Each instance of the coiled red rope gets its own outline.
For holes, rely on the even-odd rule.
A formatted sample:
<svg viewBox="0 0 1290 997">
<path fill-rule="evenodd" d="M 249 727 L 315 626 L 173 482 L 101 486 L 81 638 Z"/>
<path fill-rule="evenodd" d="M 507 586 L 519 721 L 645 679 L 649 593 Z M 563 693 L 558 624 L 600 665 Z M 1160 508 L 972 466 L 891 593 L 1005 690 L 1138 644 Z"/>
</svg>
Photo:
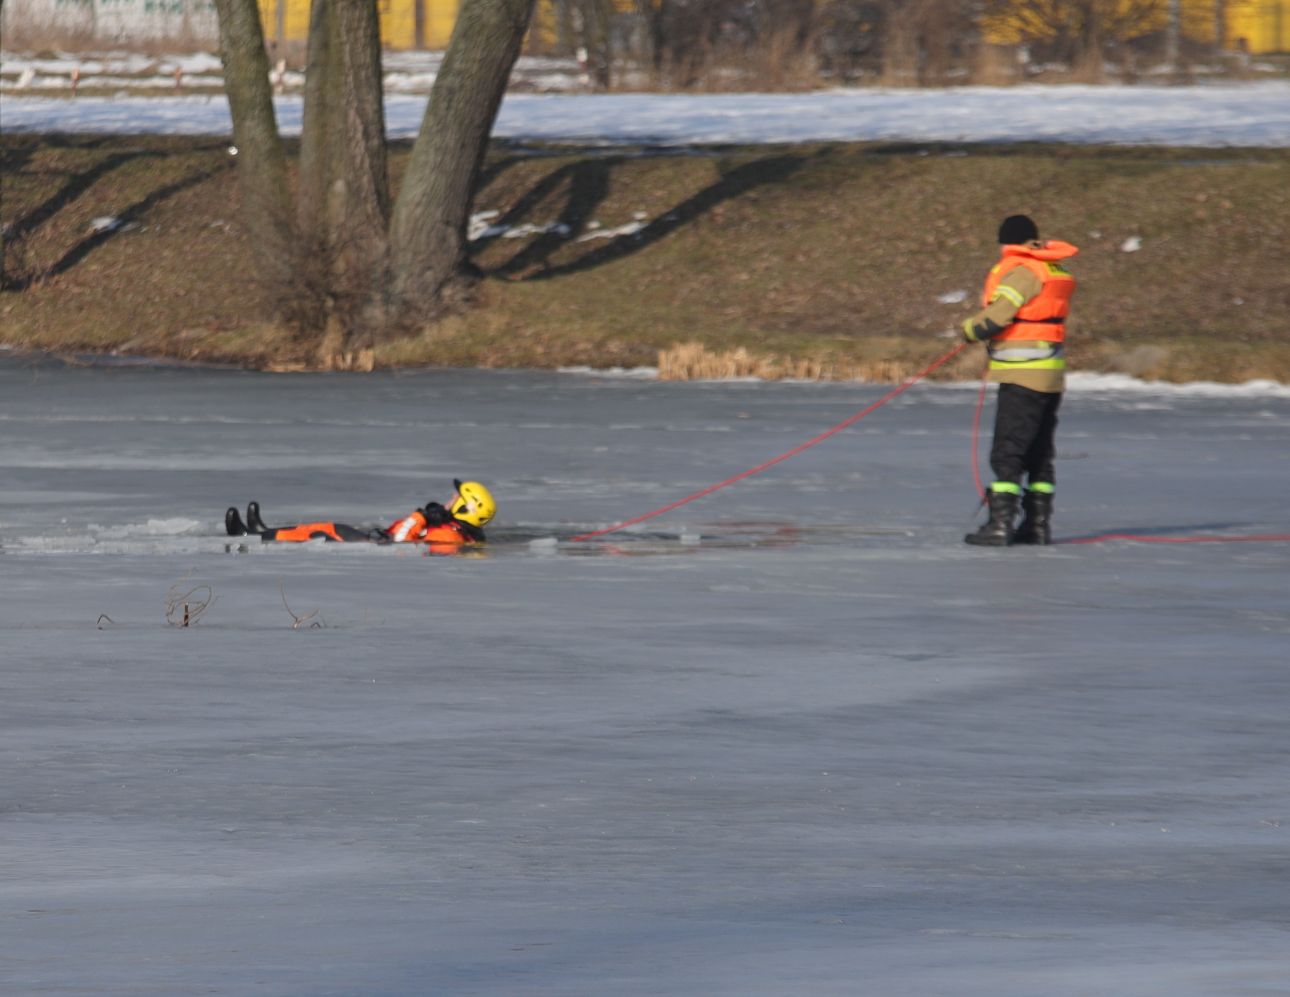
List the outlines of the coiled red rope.
<svg viewBox="0 0 1290 997">
<path fill-rule="evenodd" d="M 834 426 L 797 446 L 756 466 L 659 508 L 606 528 L 581 534 L 570 538 L 574 542 L 583 541 L 615 532 L 663 514 L 767 469 L 820 443 L 847 428 L 900 395 L 925 377 L 957 356 L 969 344 L 960 343 L 914 374 L 873 403 Z"/>
</svg>

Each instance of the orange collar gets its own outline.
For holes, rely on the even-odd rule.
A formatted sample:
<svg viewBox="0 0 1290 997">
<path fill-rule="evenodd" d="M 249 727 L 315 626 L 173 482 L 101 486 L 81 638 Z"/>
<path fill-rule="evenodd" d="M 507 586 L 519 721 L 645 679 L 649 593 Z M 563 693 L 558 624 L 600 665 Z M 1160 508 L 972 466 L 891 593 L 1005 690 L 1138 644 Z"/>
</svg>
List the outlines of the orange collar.
<svg viewBox="0 0 1290 997">
<path fill-rule="evenodd" d="M 1070 258 L 1079 252 L 1078 248 L 1071 244 L 1060 240 L 1047 240 L 1043 241 L 1034 241 L 1024 244 L 1006 244 L 1001 247 L 1001 259 L 1013 256 L 1024 256 L 1043 261 L 1055 261 Z"/>
</svg>

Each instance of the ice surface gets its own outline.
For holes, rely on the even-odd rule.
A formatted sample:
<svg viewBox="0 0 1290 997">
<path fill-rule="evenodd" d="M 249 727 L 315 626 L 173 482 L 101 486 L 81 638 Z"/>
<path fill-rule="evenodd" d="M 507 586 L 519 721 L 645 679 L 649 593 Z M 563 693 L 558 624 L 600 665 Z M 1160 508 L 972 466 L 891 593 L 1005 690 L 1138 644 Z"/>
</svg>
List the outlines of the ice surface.
<svg viewBox="0 0 1290 997">
<path fill-rule="evenodd" d="M 626 534 L 578 545 L 559 538 L 642 513 L 789 449 L 881 396 L 884 386 L 672 383 L 590 374 L 430 371 L 358 375 L 288 375 L 159 367 L 67 367 L 0 356 L 0 899 L 0 992 L 160 994 L 1232 995 L 1284 993 L 1290 970 L 1286 785 L 1290 544 L 1104 545 L 987 551 L 962 545 L 975 502 L 969 461 L 974 386 L 917 387 L 819 447 Z M 1202 393 L 1096 380 L 1075 385 L 1061 413 L 1057 534 L 1288 532 L 1290 397 L 1269 385 Z M 265 545 L 222 537 L 223 507 L 258 498 L 270 522 L 323 517 L 377 524 L 448 492 L 461 474 L 488 482 L 502 508 L 482 556 L 444 557 L 363 545 Z M 205 586 L 216 599 L 194 628 L 168 627 L 162 605 L 171 588 Z"/>
</svg>

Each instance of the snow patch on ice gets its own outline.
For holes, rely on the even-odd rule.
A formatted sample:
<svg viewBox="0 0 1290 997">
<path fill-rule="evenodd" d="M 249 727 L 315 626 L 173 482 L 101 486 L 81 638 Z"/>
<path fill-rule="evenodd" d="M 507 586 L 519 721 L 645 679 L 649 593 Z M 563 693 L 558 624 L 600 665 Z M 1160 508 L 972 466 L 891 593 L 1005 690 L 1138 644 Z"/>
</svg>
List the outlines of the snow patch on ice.
<svg viewBox="0 0 1290 997">
<path fill-rule="evenodd" d="M 1177 384 L 1166 382 L 1146 381 L 1123 374 L 1073 373 L 1067 377 L 1067 391 L 1077 393 L 1111 392 L 1165 394 L 1193 397 L 1210 397 L 1214 398 L 1259 397 L 1290 398 L 1290 385 L 1270 380 L 1253 380 L 1238 384 L 1228 384 L 1202 381 Z"/>
<path fill-rule="evenodd" d="M 105 526 L 98 524 L 87 524 L 86 529 L 93 534 L 105 534 L 115 537 L 161 537 L 190 536 L 210 532 L 210 524 L 187 517 L 173 517 L 171 518 L 150 518 L 146 522 L 111 526 Z"/>
<path fill-rule="evenodd" d="M 1261 379 L 1235 384 L 1202 381 L 1183 383 L 1147 381 L 1124 374 L 1076 373 L 1068 374 L 1066 391 L 1080 393 L 1127 393 L 1182 395 L 1190 397 L 1241 398 L 1261 397 L 1276 398 L 1290 398 L 1290 384 Z M 657 379 L 658 368 L 645 366 L 630 368 L 596 368 L 588 366 L 570 366 L 557 369 L 557 373 L 612 378 Z M 793 379 L 768 380 L 750 376 L 726 379 L 704 379 L 691 382 L 696 384 L 747 385 L 772 384 L 835 387 L 842 383 L 867 384 L 862 381 L 846 382 Z M 924 384 L 922 388 L 933 388 L 937 391 L 979 390 L 981 383 L 977 380 Z"/>
<path fill-rule="evenodd" d="M 649 366 L 644 366 L 627 368 L 623 367 L 597 368 L 575 365 L 557 368 L 558 372 L 563 374 L 636 379 L 656 379 L 658 375 L 658 368 Z"/>
</svg>

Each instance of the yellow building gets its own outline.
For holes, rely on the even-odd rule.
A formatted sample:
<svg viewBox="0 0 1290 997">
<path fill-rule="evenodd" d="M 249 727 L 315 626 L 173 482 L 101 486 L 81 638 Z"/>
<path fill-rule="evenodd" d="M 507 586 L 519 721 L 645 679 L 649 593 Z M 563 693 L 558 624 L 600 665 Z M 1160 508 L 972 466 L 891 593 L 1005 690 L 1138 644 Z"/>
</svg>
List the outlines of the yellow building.
<svg viewBox="0 0 1290 997">
<path fill-rule="evenodd" d="M 1290 0 L 1227 0 L 1224 4 L 1224 48 L 1255 53 L 1290 52 Z M 1012 5 L 986 19 L 981 26 L 986 42 L 1009 45 L 1051 37 L 1057 33 L 1056 26 L 1071 15 L 1063 0 L 1015 0 Z M 1104 0 L 1103 21 L 1125 39 L 1137 38 L 1163 30 L 1168 15 L 1165 2 L 1148 6 L 1128 0 Z M 1182 0 L 1182 29 L 1185 36 L 1195 42 L 1213 44 L 1215 31 L 1215 0 Z"/>
<path fill-rule="evenodd" d="M 1290 0 L 1227 0 L 1226 47 L 1256 53 L 1290 52 Z"/>
<path fill-rule="evenodd" d="M 443 49 L 447 46 L 459 7 L 459 0 L 378 0 L 382 43 L 388 47 L 398 49 Z M 307 39 L 311 0 L 258 0 L 267 41 L 283 43 L 304 43 Z"/>
<path fill-rule="evenodd" d="M 387 47 L 397 49 L 446 49 L 461 0 L 378 0 L 382 41 Z M 1225 47 L 1252 53 L 1290 52 L 1290 0 L 1225 0 Z M 1043 37 L 1044 6 L 1051 5 L 1056 17 L 1064 0 L 1027 0 L 1018 4 L 1016 16 L 995 16 L 983 26 L 986 40 L 999 44 L 1014 44 L 1026 37 Z M 310 0 L 259 0 L 267 41 L 304 43 L 307 38 Z M 1183 0 L 1184 33 L 1195 41 L 1213 43 L 1215 0 Z M 553 4 L 540 1 L 534 19 L 533 31 L 548 42 L 555 35 Z M 1132 34 L 1138 35 L 1160 30 L 1164 22 L 1164 3 L 1140 18 Z M 1126 11 L 1142 9 L 1128 0 L 1118 0 Z M 615 6 L 628 7 L 624 1 Z"/>
</svg>

